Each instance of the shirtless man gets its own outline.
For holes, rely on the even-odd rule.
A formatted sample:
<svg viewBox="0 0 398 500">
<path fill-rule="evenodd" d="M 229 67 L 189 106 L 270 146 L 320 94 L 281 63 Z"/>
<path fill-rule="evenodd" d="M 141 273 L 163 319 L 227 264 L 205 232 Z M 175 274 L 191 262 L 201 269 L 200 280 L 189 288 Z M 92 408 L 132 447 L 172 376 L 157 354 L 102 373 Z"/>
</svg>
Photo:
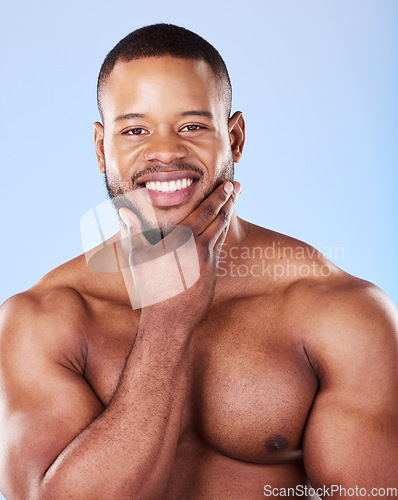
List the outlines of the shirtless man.
<svg viewBox="0 0 398 500">
<path fill-rule="evenodd" d="M 105 174 L 111 196 L 143 189 L 149 194 L 160 228 L 173 224 L 188 228 L 194 233 L 201 274 L 195 284 L 172 298 L 134 310 L 121 272 L 96 272 L 88 267 L 84 254 L 52 271 L 31 289 L 6 301 L 1 310 L 1 488 L 7 500 L 48 499 L 253 499 L 283 494 L 281 488 L 293 488 L 298 495 L 309 481 L 314 488 L 340 487 L 335 496 L 355 498 L 382 495 L 376 488 L 398 488 L 398 388 L 397 311 L 387 297 L 375 286 L 344 273 L 305 243 L 243 221 L 233 211 L 241 186 L 233 180 L 233 164 L 241 159 L 245 132 L 242 112 L 230 113 L 230 88 L 227 72 L 217 52 L 202 39 L 180 28 L 158 25 L 133 32 L 106 57 L 99 81 L 99 103 L 103 124 L 95 123 L 95 146 L 100 171 Z M 153 247 L 139 234 L 143 223 L 141 214 L 124 207 L 120 211 L 123 242 L 141 238 L 138 246 Z M 171 183 L 184 178 L 187 186 L 176 191 Z M 140 286 L 131 256 L 132 276 L 140 296 Z M 155 181 L 168 182 L 168 192 L 162 192 Z M 150 270 L 138 279 L 153 281 Z M 172 243 L 176 229 L 166 236 Z"/>
</svg>

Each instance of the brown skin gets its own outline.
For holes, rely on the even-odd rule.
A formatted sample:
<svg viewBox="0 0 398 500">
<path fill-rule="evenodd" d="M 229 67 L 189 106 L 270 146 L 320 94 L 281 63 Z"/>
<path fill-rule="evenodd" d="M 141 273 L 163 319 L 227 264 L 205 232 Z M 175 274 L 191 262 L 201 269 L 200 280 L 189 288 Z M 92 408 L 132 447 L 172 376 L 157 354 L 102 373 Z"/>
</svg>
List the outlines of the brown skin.
<svg viewBox="0 0 398 500">
<path fill-rule="evenodd" d="M 170 300 L 139 310 L 132 310 L 122 274 L 90 271 L 83 255 L 51 272 L 29 291 L 14 297 L 2 305 L 1 367 L 1 490 L 8 499 L 68 499 L 175 498 L 238 499 L 264 498 L 264 486 L 292 487 L 310 480 L 314 487 L 333 484 L 371 489 L 398 486 L 398 393 L 397 310 L 378 288 L 344 273 L 304 243 L 245 222 L 234 215 L 235 193 L 228 194 L 221 183 L 203 202 L 231 152 L 235 162 L 240 160 L 244 141 L 244 121 L 238 112 L 226 124 L 210 68 L 191 61 L 160 58 L 121 63 L 110 76 L 105 105 L 105 142 L 101 125 L 97 123 L 95 141 L 100 171 L 104 170 L 104 153 L 113 179 L 127 188 L 130 177 L 155 160 L 170 169 L 174 160 L 191 162 L 203 171 L 203 179 L 186 203 L 173 209 L 154 209 L 160 223 L 181 222 L 191 228 L 196 238 L 202 276 L 192 288 Z M 122 128 L 142 126 L 149 131 L 145 139 L 126 139 L 112 124 L 112 118 L 126 112 L 146 112 L 146 123 L 128 122 Z M 272 244 L 288 253 L 280 255 L 246 253 L 248 248 L 272 248 Z M 181 116 L 182 111 L 211 110 L 214 119 Z M 207 132 L 185 132 L 184 124 L 204 124 Z M 238 265 L 252 270 L 251 277 L 238 276 Z M 303 264 L 311 269 L 310 276 L 300 276 Z M 221 258 L 217 279 L 216 258 Z M 130 222 L 137 230 L 138 220 Z"/>
</svg>

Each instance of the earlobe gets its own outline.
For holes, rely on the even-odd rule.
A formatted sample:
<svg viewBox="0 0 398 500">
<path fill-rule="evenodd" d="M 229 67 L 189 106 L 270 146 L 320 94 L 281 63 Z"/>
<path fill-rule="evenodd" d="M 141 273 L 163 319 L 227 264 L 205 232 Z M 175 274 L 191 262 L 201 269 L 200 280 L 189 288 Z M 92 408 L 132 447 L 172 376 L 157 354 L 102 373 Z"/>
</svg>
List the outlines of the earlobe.
<svg viewBox="0 0 398 500">
<path fill-rule="evenodd" d="M 100 172 L 103 173 L 105 172 L 104 148 L 104 142 L 103 144 L 104 134 L 104 129 L 103 125 L 99 122 L 94 122 L 94 143 L 98 166 Z"/>
<path fill-rule="evenodd" d="M 230 118 L 228 123 L 229 127 L 229 131 L 231 146 L 234 162 L 236 163 L 240 161 L 242 157 L 243 149 L 245 141 L 245 123 L 242 112 L 237 111 Z"/>
</svg>

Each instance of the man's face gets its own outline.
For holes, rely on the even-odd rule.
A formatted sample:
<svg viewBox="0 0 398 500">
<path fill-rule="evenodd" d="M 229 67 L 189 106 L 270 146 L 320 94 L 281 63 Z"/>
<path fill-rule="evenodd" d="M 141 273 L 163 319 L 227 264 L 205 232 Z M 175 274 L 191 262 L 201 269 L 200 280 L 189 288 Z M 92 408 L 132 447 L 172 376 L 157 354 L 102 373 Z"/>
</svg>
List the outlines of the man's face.
<svg viewBox="0 0 398 500">
<path fill-rule="evenodd" d="M 223 181 L 233 179 L 234 157 L 231 148 L 231 120 L 228 122 L 219 84 L 211 68 L 206 62 L 165 56 L 139 59 L 128 62 L 118 62 L 107 79 L 102 96 L 102 103 L 104 118 L 104 131 L 100 124 L 96 123 L 96 147 L 102 149 L 103 159 L 99 158 L 100 170 L 105 173 L 108 191 L 111 198 L 140 189 L 147 189 L 158 222 L 161 226 L 177 224 L 187 217 L 214 188 Z M 145 206 L 138 209 L 141 218 L 145 219 Z"/>
</svg>

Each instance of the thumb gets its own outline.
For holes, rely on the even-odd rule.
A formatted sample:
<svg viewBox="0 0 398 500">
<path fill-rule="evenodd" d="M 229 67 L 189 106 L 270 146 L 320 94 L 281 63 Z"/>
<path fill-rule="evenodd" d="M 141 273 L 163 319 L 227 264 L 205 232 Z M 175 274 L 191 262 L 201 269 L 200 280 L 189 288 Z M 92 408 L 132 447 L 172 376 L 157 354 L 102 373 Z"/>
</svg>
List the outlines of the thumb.
<svg viewBox="0 0 398 500">
<path fill-rule="evenodd" d="M 141 233 L 142 231 L 141 223 L 136 214 L 129 209 L 124 207 L 120 209 L 119 210 L 119 215 L 121 219 L 127 228 L 129 234 L 131 235 L 132 234 Z"/>
<path fill-rule="evenodd" d="M 130 246 L 133 248 L 142 245 L 148 245 L 148 242 L 143 233 L 142 224 L 138 216 L 134 212 L 127 208 L 123 207 L 124 208 L 119 209 L 119 214 L 120 218 L 125 225 L 127 229 L 130 241 Z"/>
</svg>

